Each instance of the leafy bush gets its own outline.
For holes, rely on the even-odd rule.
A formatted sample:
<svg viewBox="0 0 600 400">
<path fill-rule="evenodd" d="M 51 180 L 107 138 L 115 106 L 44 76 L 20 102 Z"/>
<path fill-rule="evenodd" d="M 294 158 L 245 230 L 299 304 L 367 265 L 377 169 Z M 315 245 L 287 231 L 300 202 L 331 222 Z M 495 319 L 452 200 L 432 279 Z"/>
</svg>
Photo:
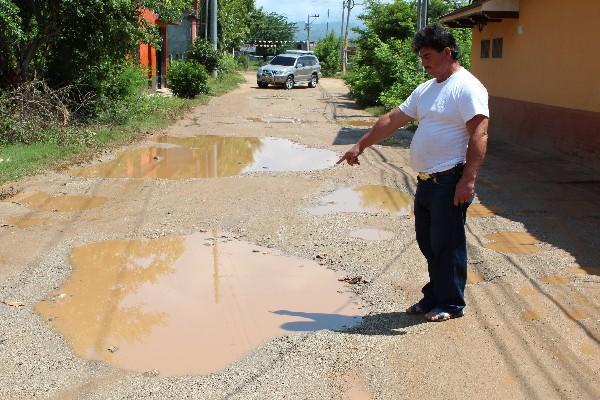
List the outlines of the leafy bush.
<svg viewBox="0 0 600 400">
<path fill-rule="evenodd" d="M 229 74 L 234 73 L 236 72 L 238 68 L 238 64 L 235 58 L 228 54 L 226 54 L 221 57 L 219 65 L 219 72 L 220 72 L 219 76 L 222 76 L 224 74 Z"/>
<path fill-rule="evenodd" d="M 202 93 L 208 93 L 209 89 L 207 84 L 208 78 L 208 74 L 205 67 L 194 61 L 175 61 L 170 63 L 169 68 L 169 86 L 176 96 L 186 98 L 193 98 Z"/>
<path fill-rule="evenodd" d="M 356 58 L 359 62 L 353 71 L 348 74 L 345 79 L 351 87 L 350 93 L 360 105 L 366 106 L 375 105 L 382 105 L 389 110 L 401 104 L 419 84 L 427 79 L 415 54 L 413 53 L 410 39 L 400 40 L 392 39 L 385 43 L 373 37 L 374 46 L 373 50 L 369 52 L 370 64 L 362 62 L 363 54 L 359 51 Z"/>
<path fill-rule="evenodd" d="M 320 62 L 321 67 L 321 71 L 324 76 L 333 76 L 339 70 L 340 62 L 340 48 L 341 40 L 332 32 L 323 39 L 319 41 L 315 47 L 314 51 Z"/>
<path fill-rule="evenodd" d="M 94 67 L 89 75 L 98 77 L 90 82 L 93 87 L 93 91 L 97 93 L 96 112 L 98 121 L 102 123 L 124 123 L 128 120 L 139 103 L 140 99 L 144 94 L 148 86 L 147 70 L 131 62 L 122 62 L 117 64 L 107 63 Z"/>
<path fill-rule="evenodd" d="M 414 21 L 416 17 L 416 9 L 410 2 L 395 0 L 389 3 L 375 2 L 367 2 L 365 13 L 359 17 L 364 23 L 364 27 L 357 30 L 359 34 L 357 54 L 352 58 L 352 69 L 344 78 L 350 87 L 350 93 L 360 106 L 383 106 L 388 110 L 402 103 L 419 84 L 429 78 L 423 70 L 417 57 L 412 51 L 411 44 L 414 33 Z M 470 68 L 471 36 L 471 29 L 450 29 L 457 41 L 461 63 L 466 69 Z M 463 3 L 452 0 L 430 0 L 429 21 L 435 21 L 441 16 L 453 10 Z"/>
<path fill-rule="evenodd" d="M 235 60 L 237 64 L 237 68 L 240 70 L 246 71 L 248 70 L 250 66 L 250 62 L 248 56 L 243 54 L 243 55 L 236 57 Z"/>
<path fill-rule="evenodd" d="M 212 71 L 215 69 L 219 68 L 221 60 L 221 55 L 218 50 L 213 48 L 212 44 L 207 40 L 198 38 L 187 52 L 185 57 L 187 61 L 188 60 L 193 61 L 204 66 L 207 71 Z"/>
</svg>

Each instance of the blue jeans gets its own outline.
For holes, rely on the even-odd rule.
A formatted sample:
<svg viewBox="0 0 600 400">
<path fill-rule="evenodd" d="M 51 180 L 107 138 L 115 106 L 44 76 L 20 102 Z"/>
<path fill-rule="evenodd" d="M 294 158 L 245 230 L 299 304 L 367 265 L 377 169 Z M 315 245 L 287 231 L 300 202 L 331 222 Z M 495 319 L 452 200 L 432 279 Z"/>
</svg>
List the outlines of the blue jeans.
<svg viewBox="0 0 600 400">
<path fill-rule="evenodd" d="M 450 313 L 460 312 L 465 307 L 464 292 L 467 274 L 467 255 L 465 230 L 466 214 L 470 201 L 456 207 L 453 203 L 456 184 L 460 178 L 460 173 L 450 175 L 444 175 L 425 181 L 418 181 L 414 204 L 416 238 L 420 249 L 427 261 L 430 281 L 422 288 L 423 298 L 419 303 L 423 309 L 428 310 L 438 307 Z"/>
</svg>

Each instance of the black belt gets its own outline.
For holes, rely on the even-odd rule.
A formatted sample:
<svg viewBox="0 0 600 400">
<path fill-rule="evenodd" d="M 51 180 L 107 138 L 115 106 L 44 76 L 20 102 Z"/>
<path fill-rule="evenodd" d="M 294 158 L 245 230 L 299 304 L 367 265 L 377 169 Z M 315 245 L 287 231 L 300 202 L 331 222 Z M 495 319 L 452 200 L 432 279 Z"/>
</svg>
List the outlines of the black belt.
<svg viewBox="0 0 600 400">
<path fill-rule="evenodd" d="M 457 164 L 456 166 L 448 170 L 439 172 L 431 173 L 419 172 L 417 176 L 419 180 L 424 181 L 428 181 L 426 180 L 437 178 L 438 176 L 449 175 L 454 175 L 461 174 L 464 168 L 464 164 Z"/>
</svg>

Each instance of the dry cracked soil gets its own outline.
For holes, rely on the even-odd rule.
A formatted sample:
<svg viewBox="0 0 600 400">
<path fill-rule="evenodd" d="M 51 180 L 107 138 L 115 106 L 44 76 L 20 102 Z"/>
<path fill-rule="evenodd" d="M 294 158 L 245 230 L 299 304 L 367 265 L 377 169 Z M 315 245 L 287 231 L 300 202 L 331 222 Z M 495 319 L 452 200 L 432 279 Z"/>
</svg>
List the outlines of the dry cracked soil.
<svg viewBox="0 0 600 400">
<path fill-rule="evenodd" d="M 240 88 L 193 110 L 167 129 L 117 151 L 103 153 L 92 162 L 34 176 L 12 184 L 18 194 L 0 202 L 0 399 L 456 399 L 600 399 L 600 186 L 596 174 L 570 162 L 493 140 L 478 180 L 477 197 L 468 218 L 469 276 L 465 317 L 442 323 L 428 323 L 402 311 L 417 299 L 427 278 L 426 265 L 415 241 L 411 206 L 417 180 L 407 161 L 411 132 L 398 131 L 389 140 L 366 151 L 359 167 L 334 166 L 336 160 L 375 120 L 354 104 L 341 80 L 323 78 L 318 88 L 258 89 L 249 73 Z"/>
</svg>

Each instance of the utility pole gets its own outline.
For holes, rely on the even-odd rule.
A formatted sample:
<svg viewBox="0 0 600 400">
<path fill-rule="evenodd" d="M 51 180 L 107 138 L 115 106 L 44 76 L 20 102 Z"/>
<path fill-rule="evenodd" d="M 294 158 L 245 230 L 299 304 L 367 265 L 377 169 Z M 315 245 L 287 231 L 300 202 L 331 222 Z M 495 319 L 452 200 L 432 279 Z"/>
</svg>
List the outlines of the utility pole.
<svg viewBox="0 0 600 400">
<path fill-rule="evenodd" d="M 330 11 L 328 8 L 327 12 L 327 16 L 326 31 L 326 36 L 328 36 L 328 32 L 329 18 L 329 11 Z"/>
<path fill-rule="evenodd" d="M 311 24 L 310 20 L 311 18 L 315 19 L 319 17 L 319 14 L 314 14 L 316 15 L 308 15 L 307 18 L 307 22 L 305 28 L 307 31 L 307 39 L 306 43 L 307 47 L 307 51 L 310 51 L 310 38 L 309 40 L 310 34 L 310 28 Z"/>
<path fill-rule="evenodd" d="M 208 40 L 208 36 L 209 12 L 209 4 L 210 0 L 204 0 L 205 5 L 204 20 L 204 36 L 205 40 Z"/>
<path fill-rule="evenodd" d="M 427 26 L 428 18 L 428 4 L 429 0 L 418 0 L 417 4 L 418 10 L 417 25 L 417 29 L 418 31 L 426 27 Z"/>
<path fill-rule="evenodd" d="M 355 6 L 354 0 L 347 0 L 346 3 L 347 10 L 345 31 L 343 40 L 342 45 L 343 50 L 342 55 L 342 72 L 345 73 L 347 68 L 347 53 L 348 41 L 349 21 L 351 9 Z"/>
<path fill-rule="evenodd" d="M 348 0 L 343 0 L 342 9 L 341 27 L 340 38 L 340 59 L 342 70 L 344 66 L 343 60 L 344 56 L 344 44 L 342 39 L 344 31 L 344 20 L 346 5 L 346 1 Z"/>
<path fill-rule="evenodd" d="M 215 51 L 218 47 L 217 28 L 217 0 L 212 0 L 211 4 L 212 8 L 211 13 L 211 41 Z M 218 74 L 216 67 L 212 72 L 212 76 L 216 78 Z"/>
</svg>

